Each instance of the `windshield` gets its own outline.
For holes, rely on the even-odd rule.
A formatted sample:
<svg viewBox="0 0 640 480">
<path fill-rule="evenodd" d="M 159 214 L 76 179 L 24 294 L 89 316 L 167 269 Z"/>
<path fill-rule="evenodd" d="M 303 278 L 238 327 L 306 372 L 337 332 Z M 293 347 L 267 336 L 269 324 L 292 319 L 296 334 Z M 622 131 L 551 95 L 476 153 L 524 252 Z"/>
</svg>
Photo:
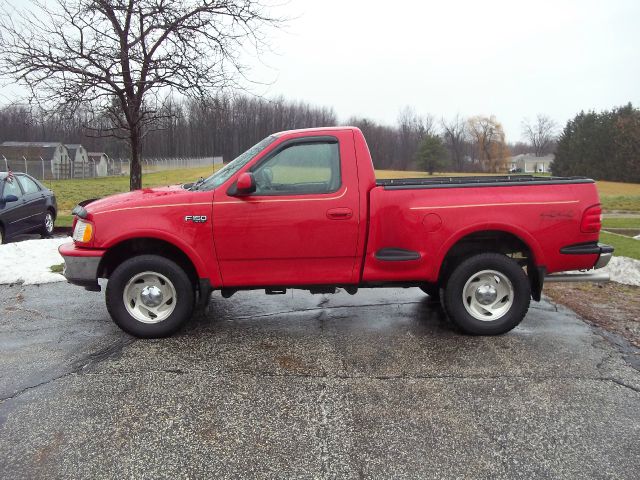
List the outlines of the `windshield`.
<svg viewBox="0 0 640 480">
<path fill-rule="evenodd" d="M 278 138 L 274 136 L 269 136 L 258 143 L 237 157 L 205 180 L 197 183 L 194 187 L 197 190 L 210 190 L 219 186 L 225 182 L 241 169 L 259 153 Z"/>
</svg>

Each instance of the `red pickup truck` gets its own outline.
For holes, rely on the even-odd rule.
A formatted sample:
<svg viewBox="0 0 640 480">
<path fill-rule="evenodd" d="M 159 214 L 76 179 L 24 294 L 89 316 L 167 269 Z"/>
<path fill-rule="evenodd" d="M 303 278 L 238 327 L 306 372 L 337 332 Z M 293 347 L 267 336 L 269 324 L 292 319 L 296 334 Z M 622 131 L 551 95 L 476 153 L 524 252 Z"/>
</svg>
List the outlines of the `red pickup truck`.
<svg viewBox="0 0 640 480">
<path fill-rule="evenodd" d="M 283 293 L 289 288 L 307 289 L 314 293 L 333 293 L 339 287 L 354 295 L 359 288 L 392 287 L 416 287 L 440 299 L 449 318 L 463 331 L 472 334 L 501 334 L 517 326 L 528 310 L 530 299 L 539 300 L 545 279 L 563 280 L 552 273 L 603 267 L 609 260 L 614 249 L 598 243 L 602 214 L 594 181 L 583 178 L 512 176 L 376 180 L 369 149 L 359 128 L 337 127 L 280 132 L 266 138 L 209 177 L 191 184 L 141 190 L 81 203 L 75 210 L 73 243 L 61 246 L 67 281 L 100 292 L 99 278 L 106 278 L 106 304 L 113 319 L 123 330 L 140 337 L 160 337 L 172 334 L 188 320 L 197 306 L 207 304 L 213 289 L 228 297 L 239 290 L 264 289 L 268 295 Z M 594 279 L 599 275 L 586 273 L 584 279 Z"/>
</svg>

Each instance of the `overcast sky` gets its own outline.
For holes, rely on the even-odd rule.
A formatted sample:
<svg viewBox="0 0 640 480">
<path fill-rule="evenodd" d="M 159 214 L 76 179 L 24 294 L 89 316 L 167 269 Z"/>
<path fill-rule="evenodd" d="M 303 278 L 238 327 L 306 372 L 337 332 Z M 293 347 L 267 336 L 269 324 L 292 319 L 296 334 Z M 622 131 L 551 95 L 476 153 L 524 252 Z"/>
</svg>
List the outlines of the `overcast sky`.
<svg viewBox="0 0 640 480">
<path fill-rule="evenodd" d="M 299 17 L 290 21 L 286 30 L 272 39 L 273 49 L 280 54 L 264 57 L 272 72 L 260 67 L 261 76 L 275 80 L 266 92 L 334 107 L 342 122 L 352 115 L 365 116 L 386 123 L 394 123 L 403 105 L 411 105 L 420 113 L 449 117 L 455 115 L 493 114 L 503 123 L 509 141 L 520 139 L 522 118 L 545 112 L 562 125 L 581 110 L 609 108 L 629 102 L 640 105 L 640 0 L 576 1 L 569 0 L 503 1 L 488 0 L 480 1 L 445 0 L 439 1 L 291 0 L 282 10 L 285 14 Z"/>
<path fill-rule="evenodd" d="M 273 33 L 270 41 L 274 53 L 245 60 L 253 66 L 252 78 L 271 83 L 268 87 L 253 87 L 254 92 L 271 96 L 280 95 L 318 105 L 334 107 L 342 123 L 353 115 L 368 117 L 380 122 L 394 124 L 403 105 L 410 105 L 420 114 L 432 114 L 437 118 L 461 115 L 493 114 L 503 123 L 509 142 L 521 139 L 521 119 L 547 113 L 562 126 L 580 110 L 603 109 L 632 102 L 640 106 L 640 0 L 538 0 L 534 1 L 462 0 L 421 1 L 333 0 L 273 0 L 287 2 L 275 12 L 291 18 L 283 30 Z M 0 93 L 6 99 L 15 96 L 13 89 L 5 87 Z M 23 5 L 25 0 L 0 0 Z"/>
</svg>

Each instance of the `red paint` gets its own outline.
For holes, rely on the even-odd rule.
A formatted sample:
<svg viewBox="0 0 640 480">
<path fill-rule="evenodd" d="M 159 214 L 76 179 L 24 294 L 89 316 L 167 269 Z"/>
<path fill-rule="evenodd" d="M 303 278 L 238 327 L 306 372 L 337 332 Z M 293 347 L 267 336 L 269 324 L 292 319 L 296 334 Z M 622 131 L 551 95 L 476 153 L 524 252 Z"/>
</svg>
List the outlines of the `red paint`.
<svg viewBox="0 0 640 480">
<path fill-rule="evenodd" d="M 436 281 L 447 252 L 466 235 L 483 231 L 503 231 L 519 237 L 532 251 L 536 265 L 545 266 L 548 273 L 593 267 L 598 255 L 561 255 L 560 248 L 572 244 L 597 241 L 599 229 L 599 201 L 595 184 L 542 185 L 392 190 L 376 185 L 370 154 L 362 133 L 357 128 L 341 127 L 292 131 L 276 134 L 277 139 L 214 191 L 187 191 L 178 186 L 144 190 L 112 196 L 86 205 L 88 218 L 95 226 L 95 237 L 88 245 L 64 245 L 60 250 L 64 256 L 99 256 L 121 242 L 136 238 L 154 238 L 174 244 L 190 258 L 200 277 L 209 279 L 214 287 L 290 286 L 320 284 L 359 284 L 363 282 L 413 281 Z M 234 194 L 233 186 L 239 191 L 252 189 L 251 168 L 287 140 L 316 136 L 332 136 L 338 138 L 341 167 L 341 185 L 333 193 L 294 195 Z M 382 248 L 398 248 L 419 252 L 419 260 L 395 262 L 377 260 L 374 255 Z M 185 216 L 207 216 L 207 223 L 185 222 Z"/>
</svg>

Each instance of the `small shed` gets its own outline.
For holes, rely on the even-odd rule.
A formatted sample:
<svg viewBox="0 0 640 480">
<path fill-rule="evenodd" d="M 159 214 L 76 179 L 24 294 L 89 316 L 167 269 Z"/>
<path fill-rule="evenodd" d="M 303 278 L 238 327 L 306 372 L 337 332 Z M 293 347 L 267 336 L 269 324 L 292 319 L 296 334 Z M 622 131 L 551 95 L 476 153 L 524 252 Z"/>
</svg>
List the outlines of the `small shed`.
<svg viewBox="0 0 640 480">
<path fill-rule="evenodd" d="M 73 178 L 83 178 L 92 176 L 90 171 L 88 153 L 86 149 L 80 144 L 66 144 L 73 167 Z"/>
<path fill-rule="evenodd" d="M 110 171 L 109 165 L 110 161 L 109 158 L 105 152 L 88 152 L 88 160 L 90 165 L 93 170 L 95 176 L 102 177 L 109 175 Z"/>
<path fill-rule="evenodd" d="M 6 159 L 9 168 L 16 171 L 25 171 L 39 178 L 48 179 L 70 178 L 72 173 L 71 168 L 71 159 L 67 149 L 61 142 L 28 142 L 6 141 L 0 144 L 0 165 Z M 2 165 L 0 168 L 4 169 L 6 165 Z"/>
</svg>

